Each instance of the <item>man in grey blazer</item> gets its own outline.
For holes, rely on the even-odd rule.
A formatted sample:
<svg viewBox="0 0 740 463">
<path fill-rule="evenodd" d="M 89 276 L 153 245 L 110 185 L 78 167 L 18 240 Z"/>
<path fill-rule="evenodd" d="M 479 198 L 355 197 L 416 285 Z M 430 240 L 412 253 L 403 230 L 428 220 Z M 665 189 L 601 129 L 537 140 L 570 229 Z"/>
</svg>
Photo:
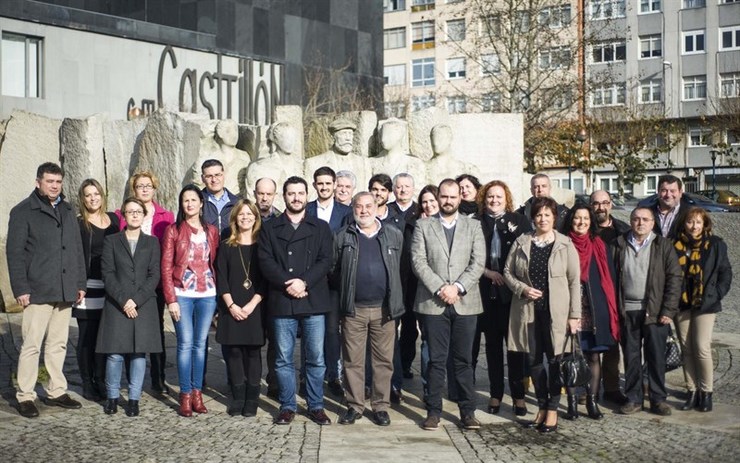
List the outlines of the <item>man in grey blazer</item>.
<svg viewBox="0 0 740 463">
<path fill-rule="evenodd" d="M 419 220 L 414 231 L 411 247 L 412 269 L 419 279 L 414 310 L 418 313 L 424 335 L 428 343 L 430 361 L 429 365 L 428 392 L 425 397 L 427 416 L 421 427 L 428 430 L 437 430 L 442 410 L 442 391 L 445 381 L 448 352 L 451 357 L 458 394 L 461 424 L 465 429 L 479 429 L 480 423 L 475 419 L 474 376 L 472 365 L 472 349 L 478 315 L 482 310 L 478 281 L 484 270 L 485 254 L 484 236 L 479 222 L 458 213 L 461 200 L 460 187 L 453 179 L 445 179 L 440 183 L 438 198 L 440 209 L 439 215 Z"/>
</svg>

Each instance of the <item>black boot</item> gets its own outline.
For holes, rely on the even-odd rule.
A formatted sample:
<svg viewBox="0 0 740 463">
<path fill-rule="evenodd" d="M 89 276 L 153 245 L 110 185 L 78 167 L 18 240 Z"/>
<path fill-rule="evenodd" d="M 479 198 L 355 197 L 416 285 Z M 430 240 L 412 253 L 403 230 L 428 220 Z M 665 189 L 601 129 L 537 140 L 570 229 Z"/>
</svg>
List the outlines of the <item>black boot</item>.
<svg viewBox="0 0 740 463">
<path fill-rule="evenodd" d="M 688 397 L 685 403 L 682 405 L 681 410 L 686 411 L 691 410 L 696 407 L 698 408 L 699 404 L 699 394 L 695 391 L 688 391 Z"/>
<path fill-rule="evenodd" d="M 712 397 L 712 392 L 699 391 L 699 397 L 700 395 L 698 410 L 701 412 L 711 412 L 713 408 Z"/>
<path fill-rule="evenodd" d="M 128 402 L 128 406 L 126 410 L 126 415 L 129 417 L 134 417 L 139 416 L 140 411 L 139 408 L 139 401 L 137 400 L 131 400 L 131 398 Z"/>
<path fill-rule="evenodd" d="M 567 411 L 565 418 L 570 420 L 574 420 L 579 417 L 578 408 L 578 399 L 577 394 L 567 394 L 567 400 L 568 404 Z"/>
<path fill-rule="evenodd" d="M 241 411 L 242 416 L 248 417 L 252 417 L 256 416 L 258 407 L 260 391 L 260 385 L 248 385 L 246 388 L 246 399 L 243 407 Z"/>
<path fill-rule="evenodd" d="M 244 406 L 245 400 L 246 385 L 242 383 L 231 387 L 232 396 L 232 400 L 228 406 L 227 413 L 231 416 L 236 416 L 240 415 Z"/>
<path fill-rule="evenodd" d="M 599 408 L 597 399 L 597 395 L 593 394 L 588 394 L 586 400 L 586 406 L 587 412 L 589 417 L 597 420 L 603 418 L 603 414 Z"/>
<path fill-rule="evenodd" d="M 112 399 L 108 398 L 106 403 L 104 407 L 104 413 L 110 415 L 115 414 L 117 413 L 118 399 L 119 398 Z"/>
</svg>

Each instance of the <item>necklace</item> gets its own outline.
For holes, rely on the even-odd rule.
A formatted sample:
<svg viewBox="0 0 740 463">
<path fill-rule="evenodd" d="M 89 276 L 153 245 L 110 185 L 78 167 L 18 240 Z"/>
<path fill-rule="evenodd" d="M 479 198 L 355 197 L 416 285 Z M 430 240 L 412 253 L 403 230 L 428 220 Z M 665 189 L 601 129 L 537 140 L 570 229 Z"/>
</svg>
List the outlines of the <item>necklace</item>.
<svg viewBox="0 0 740 463">
<path fill-rule="evenodd" d="M 544 247 L 550 244 L 550 243 L 554 241 L 554 233 L 548 233 L 546 234 L 538 237 L 537 235 L 533 236 L 532 240 L 534 244 L 538 247 Z"/>
<path fill-rule="evenodd" d="M 241 262 L 241 264 L 245 274 L 245 279 L 243 283 L 243 287 L 247 290 L 251 289 L 252 283 L 249 277 L 249 270 L 251 267 L 251 261 L 250 259 L 249 265 L 245 266 L 244 260 L 241 248 L 241 245 L 238 245 L 239 254 Z"/>
</svg>

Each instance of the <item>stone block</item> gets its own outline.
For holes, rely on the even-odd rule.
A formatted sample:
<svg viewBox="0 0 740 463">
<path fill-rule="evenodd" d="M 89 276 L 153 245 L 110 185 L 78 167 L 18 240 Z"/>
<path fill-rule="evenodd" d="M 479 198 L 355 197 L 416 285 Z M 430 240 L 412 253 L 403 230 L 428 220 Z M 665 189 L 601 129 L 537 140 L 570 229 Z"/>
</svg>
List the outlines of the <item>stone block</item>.
<svg viewBox="0 0 740 463">
<path fill-rule="evenodd" d="M 450 125 L 450 115 L 445 111 L 439 108 L 434 107 L 411 113 L 408 119 L 409 133 L 409 150 L 410 154 L 423 160 L 428 160 L 432 158 L 433 154 L 430 137 L 431 130 L 435 125 L 444 123 Z M 463 139 L 463 133 L 476 133 L 471 131 L 464 132 L 455 131 L 453 136 L 457 139 Z"/>
<path fill-rule="evenodd" d="M 103 127 L 107 120 L 106 115 L 94 115 L 84 119 L 77 119 L 67 118 L 63 120 L 59 132 L 61 162 L 65 172 L 64 183 L 64 190 L 67 195 L 67 199 L 75 208 L 79 208 L 77 193 L 79 186 L 85 179 L 94 178 L 105 186 L 104 132 Z"/>
<path fill-rule="evenodd" d="M 285 122 L 292 126 L 296 131 L 298 135 L 296 138 L 296 145 L 293 153 L 304 159 L 304 152 L 303 122 L 303 116 L 302 107 L 295 105 L 282 105 L 275 108 L 275 118 L 274 123 Z"/>
<path fill-rule="evenodd" d="M 105 176 L 105 184 L 108 196 L 108 207 L 111 211 L 119 209 L 124 199 L 132 193 L 128 191 L 128 182 L 138 163 L 138 147 L 141 141 L 142 134 L 147 124 L 147 119 L 135 119 L 130 121 L 120 120 L 108 120 L 103 123 L 103 147 L 106 167 Z"/>
</svg>

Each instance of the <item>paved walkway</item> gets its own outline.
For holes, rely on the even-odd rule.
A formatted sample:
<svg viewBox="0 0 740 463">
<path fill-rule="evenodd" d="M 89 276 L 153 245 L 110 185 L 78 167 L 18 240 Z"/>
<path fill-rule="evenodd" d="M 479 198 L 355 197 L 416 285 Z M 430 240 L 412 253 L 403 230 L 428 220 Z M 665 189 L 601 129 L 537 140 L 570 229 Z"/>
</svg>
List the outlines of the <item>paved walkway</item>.
<svg viewBox="0 0 740 463">
<path fill-rule="evenodd" d="M 271 423 L 278 404 L 263 396 L 257 418 L 230 418 L 225 412 L 228 399 L 225 372 L 219 345 L 210 339 L 208 387 L 204 393 L 210 413 L 185 420 L 176 414 L 176 394 L 158 400 L 144 391 L 140 418 L 128 418 L 122 413 L 109 417 L 102 412 L 102 405 L 82 400 L 74 347 L 77 330 L 73 320 L 66 369 L 72 394 L 83 401 L 83 409 L 68 411 L 40 405 L 41 417 L 31 420 L 20 417 L 16 411 L 13 385 L 20 342 L 20 314 L 0 313 L 0 462 L 192 461 L 197 462 L 237 461 L 250 462 L 400 462 L 587 461 L 736 462 L 740 451 L 740 293 L 737 281 L 725 302 L 725 309 L 718 317 L 713 340 L 715 367 L 715 412 L 707 413 L 674 411 L 671 417 L 660 417 L 644 412 L 628 416 L 615 414 L 610 405 L 602 406 L 606 418 L 596 421 L 583 417 L 573 423 L 561 418 L 558 432 L 548 436 L 520 428 L 511 410 L 510 398 L 506 395 L 500 416 L 486 414 L 488 390 L 485 356 L 481 354 L 477 376 L 478 408 L 477 417 L 485 424 L 480 431 L 462 431 L 457 425 L 456 406 L 446 401 L 441 430 L 434 432 L 420 430 L 418 423 L 425 417 L 417 368 L 415 378 L 406 381 L 406 402 L 391 409 L 392 426 L 380 429 L 366 417 L 352 426 L 339 426 L 335 421 L 344 408 L 327 390 L 326 409 L 335 423 L 322 428 L 304 418 L 304 403 L 299 398 L 299 416 L 291 426 L 276 426 Z M 740 242 L 740 213 L 715 226 L 730 244 L 733 266 L 740 274 L 740 247 L 732 244 Z M 676 407 L 682 403 L 682 374 L 680 370 L 668 373 L 669 404 Z M 177 380 L 174 359 L 175 337 L 170 323 L 166 341 L 168 352 L 167 383 L 176 390 Z M 532 390 L 527 397 L 530 413 L 526 418 L 532 419 L 536 408 Z"/>
</svg>

